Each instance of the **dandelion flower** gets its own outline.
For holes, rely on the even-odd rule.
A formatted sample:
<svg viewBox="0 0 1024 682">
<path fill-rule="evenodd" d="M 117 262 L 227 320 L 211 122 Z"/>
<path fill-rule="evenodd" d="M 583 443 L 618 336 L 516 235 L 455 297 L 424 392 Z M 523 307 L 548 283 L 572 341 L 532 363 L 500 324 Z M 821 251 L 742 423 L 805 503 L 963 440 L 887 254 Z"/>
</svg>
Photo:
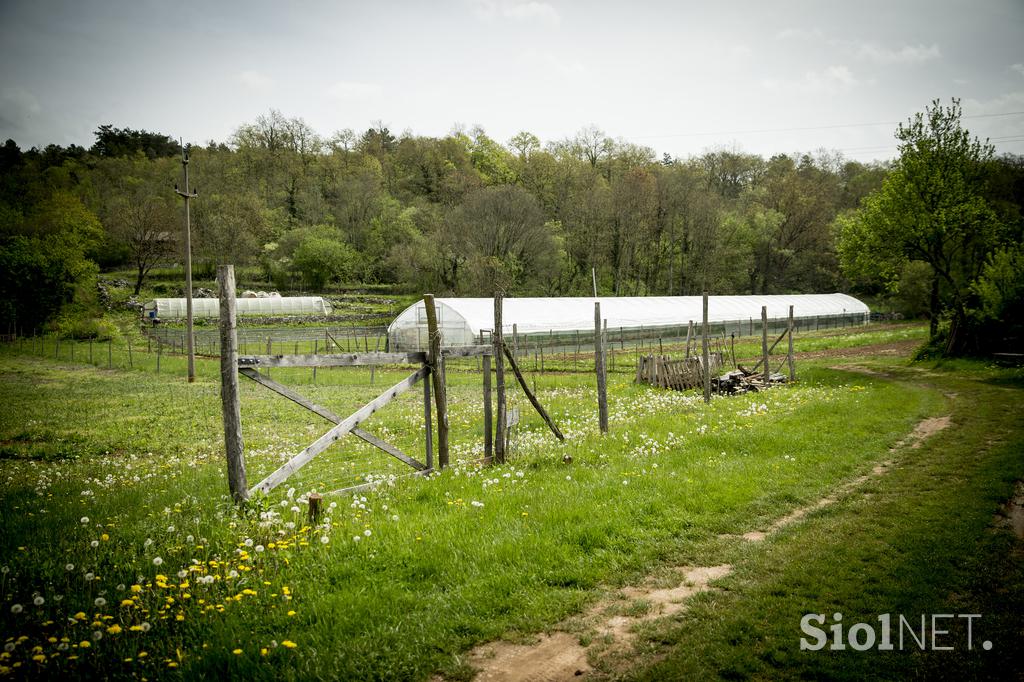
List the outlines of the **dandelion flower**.
<svg viewBox="0 0 1024 682">
<path fill-rule="evenodd" d="M 288 617 L 289 616 L 295 616 L 297 611 L 291 610 L 287 612 Z"/>
<path fill-rule="evenodd" d="M 104 597 L 97 597 L 94 601 L 94 605 L 98 607 L 102 607 L 106 605 L 107 601 Z"/>
<path fill-rule="evenodd" d="M 289 649 L 298 647 L 296 646 L 298 645 L 294 642 L 286 639 L 281 642 L 281 645 Z"/>
<path fill-rule="evenodd" d="M 23 608 L 21 604 L 14 604 L 11 608 L 11 613 L 16 614 L 20 614 L 23 610 Z"/>
<path fill-rule="evenodd" d="M 147 538 L 144 542 L 144 548 L 147 548 L 153 544 L 153 540 L 151 538 Z"/>
<path fill-rule="evenodd" d="M 118 634 L 122 632 L 121 626 L 117 624 L 114 624 L 107 628 L 107 632 L 111 634 Z"/>
<path fill-rule="evenodd" d="M 392 521 L 398 521 L 399 519 L 399 515 L 395 514 L 394 513 L 391 517 Z"/>
<path fill-rule="evenodd" d="M 320 537 L 320 542 L 323 544 L 328 544 L 329 542 L 329 537 L 325 535 Z"/>
<path fill-rule="evenodd" d="M 367 529 L 363 531 L 363 535 L 367 537 L 369 537 L 372 535 L 372 531 L 369 529 Z"/>
<path fill-rule="evenodd" d="M 93 540 L 90 542 L 90 546 L 93 548 L 95 548 L 99 546 L 99 541 L 97 540 Z"/>
<path fill-rule="evenodd" d="M 108 541 L 109 539 L 109 535 L 105 533 L 102 533 L 100 539 L 103 541 Z"/>
<path fill-rule="evenodd" d="M 86 640 L 84 640 L 80 642 L 78 646 L 83 649 L 91 647 L 91 643 Z"/>
<path fill-rule="evenodd" d="M 154 557 L 152 561 L 153 565 L 158 566 L 162 565 L 163 561 L 162 557 L 156 556 L 158 557 Z"/>
<path fill-rule="evenodd" d="M 353 536 L 353 541 L 356 542 L 360 542 L 362 539 L 362 537 L 357 535 L 358 536 Z"/>
<path fill-rule="evenodd" d="M 239 648 L 237 648 L 233 650 L 232 653 L 236 655 L 241 655 L 243 652 L 243 650 Z"/>
<path fill-rule="evenodd" d="M 97 630 L 92 633 L 92 638 L 94 641 L 98 641 L 102 639 L 103 635 L 103 631 Z"/>
<path fill-rule="evenodd" d="M 144 622 L 140 624 L 140 628 L 141 628 L 143 632 L 148 632 L 151 628 L 151 624 L 148 622 Z"/>
<path fill-rule="evenodd" d="M 41 596 L 36 596 L 33 600 L 33 604 L 36 606 L 41 606 L 45 603 L 45 599 Z"/>
<path fill-rule="evenodd" d="M 65 569 L 66 571 L 70 571 L 74 570 L 75 567 L 73 563 L 70 563 L 66 564 Z"/>
<path fill-rule="evenodd" d="M 261 544 L 255 546 L 254 550 L 258 553 L 262 553 L 265 549 L 263 545 Z"/>
<path fill-rule="evenodd" d="M 95 578 L 95 574 L 91 572 L 87 572 L 84 577 L 86 581 L 91 581 Z"/>
<path fill-rule="evenodd" d="M 85 524 L 89 523 L 89 518 L 85 516 L 84 516 L 80 518 L 80 523 Z"/>
</svg>

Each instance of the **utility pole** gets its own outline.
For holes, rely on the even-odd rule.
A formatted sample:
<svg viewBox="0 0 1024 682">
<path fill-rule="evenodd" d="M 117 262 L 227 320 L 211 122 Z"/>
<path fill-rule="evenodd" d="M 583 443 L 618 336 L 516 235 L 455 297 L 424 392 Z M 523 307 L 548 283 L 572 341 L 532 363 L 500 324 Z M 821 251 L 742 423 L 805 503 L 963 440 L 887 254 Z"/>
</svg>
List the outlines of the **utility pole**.
<svg viewBox="0 0 1024 682">
<path fill-rule="evenodd" d="M 184 176 L 184 192 L 175 185 L 175 192 L 184 199 L 185 207 L 185 263 L 186 285 L 186 310 L 187 366 L 188 382 L 193 383 L 195 378 L 192 284 L 190 223 L 190 199 L 198 197 L 198 192 L 194 190 L 190 192 L 188 171 L 189 155 L 190 146 L 182 145 L 182 161 Z"/>
</svg>

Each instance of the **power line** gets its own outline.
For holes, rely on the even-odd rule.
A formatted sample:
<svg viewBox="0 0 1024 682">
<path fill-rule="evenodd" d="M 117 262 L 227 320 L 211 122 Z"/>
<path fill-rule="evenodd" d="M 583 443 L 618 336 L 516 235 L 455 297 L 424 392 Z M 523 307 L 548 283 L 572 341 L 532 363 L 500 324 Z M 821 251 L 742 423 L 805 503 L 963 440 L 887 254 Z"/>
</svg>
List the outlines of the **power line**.
<svg viewBox="0 0 1024 682">
<path fill-rule="evenodd" d="M 655 135 L 635 136 L 639 139 L 658 139 L 688 137 L 757 134 L 826 130 L 848 128 L 889 126 L 901 124 L 905 121 L 886 121 L 882 122 L 838 124 L 819 126 L 761 129 L 756 129 L 725 131 L 712 131 Z M 993 114 L 981 114 L 960 116 L 964 119 L 974 119 L 1002 117 L 1024 115 L 1024 111 L 1016 111 Z"/>
</svg>

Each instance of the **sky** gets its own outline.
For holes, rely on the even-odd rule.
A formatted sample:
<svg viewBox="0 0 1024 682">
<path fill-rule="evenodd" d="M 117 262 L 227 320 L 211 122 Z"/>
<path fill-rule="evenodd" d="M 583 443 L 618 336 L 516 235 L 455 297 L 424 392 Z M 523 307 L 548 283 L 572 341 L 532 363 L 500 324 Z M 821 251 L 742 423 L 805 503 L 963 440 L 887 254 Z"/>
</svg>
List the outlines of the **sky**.
<svg viewBox="0 0 1024 682">
<path fill-rule="evenodd" d="M 609 135 L 682 158 L 721 148 L 766 156 L 828 150 L 862 162 L 895 157 L 895 127 L 936 100 L 961 99 L 964 126 L 1003 153 L 1024 154 L 1024 0 L 790 0 L 668 1 L 536 0 L 282 1 L 0 0 L 0 140 L 13 139 L 24 149 L 51 143 L 90 146 L 100 124 L 159 132 L 194 143 L 227 142 L 238 127 L 275 108 L 288 118 L 302 118 L 323 137 L 347 128 L 360 133 L 380 121 L 395 134 L 441 136 L 479 126 L 502 144 L 521 130 L 532 132 L 545 142 L 569 137 L 592 125 Z"/>
</svg>

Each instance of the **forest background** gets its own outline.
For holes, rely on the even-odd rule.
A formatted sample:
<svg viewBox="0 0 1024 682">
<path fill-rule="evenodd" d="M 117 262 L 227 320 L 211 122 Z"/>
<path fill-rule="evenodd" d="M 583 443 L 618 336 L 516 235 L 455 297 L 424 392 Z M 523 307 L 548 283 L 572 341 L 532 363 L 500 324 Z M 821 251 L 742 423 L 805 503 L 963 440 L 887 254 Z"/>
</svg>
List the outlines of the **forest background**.
<svg viewBox="0 0 1024 682">
<path fill-rule="evenodd" d="M 723 147 L 680 160 L 586 126 L 572 137 L 545 143 L 525 130 L 501 144 L 476 127 L 437 138 L 393 133 L 381 122 L 360 134 L 347 129 L 323 136 L 301 120 L 273 111 L 239 127 L 228 141 L 190 146 L 190 183 L 200 194 L 192 204 L 192 249 L 197 276 L 210 278 L 218 262 L 250 267 L 254 282 L 284 292 L 322 292 L 342 284 L 389 285 L 396 291 L 485 296 L 499 286 L 507 295 L 564 296 L 591 295 L 593 269 L 601 296 L 850 292 L 906 316 L 931 317 L 933 347 L 955 353 L 974 352 L 1016 339 L 1017 327 L 991 333 L 992 323 L 1018 319 L 1024 291 L 1023 220 L 1024 156 L 995 156 L 993 148 L 961 128 L 959 102 L 945 107 L 937 102 L 896 130 L 902 156 L 890 162 L 861 163 L 824 150 L 762 157 Z M 53 145 L 24 151 L 11 139 L 0 150 L 0 323 L 10 330 L 33 331 L 44 325 L 101 334 L 102 327 L 79 322 L 96 314 L 96 277 L 102 271 L 130 269 L 136 294 L 153 268 L 183 262 L 183 207 L 174 187 L 182 182 L 181 147 L 167 134 L 102 125 L 91 148 Z"/>
</svg>

